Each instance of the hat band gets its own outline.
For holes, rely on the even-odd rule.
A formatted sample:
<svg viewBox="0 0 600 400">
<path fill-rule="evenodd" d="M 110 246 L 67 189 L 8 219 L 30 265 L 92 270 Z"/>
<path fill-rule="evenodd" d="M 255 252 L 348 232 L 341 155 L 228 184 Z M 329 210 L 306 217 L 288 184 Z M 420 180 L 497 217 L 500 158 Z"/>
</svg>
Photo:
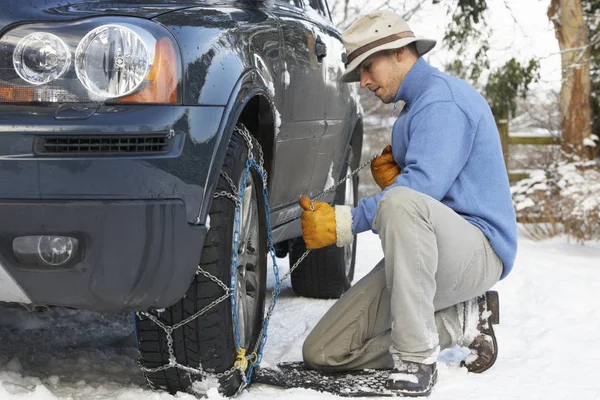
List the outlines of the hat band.
<svg viewBox="0 0 600 400">
<path fill-rule="evenodd" d="M 403 38 L 412 37 L 416 37 L 412 31 L 405 31 L 398 33 L 394 34 L 375 41 L 368 44 L 360 47 L 352 52 L 347 58 L 347 64 L 351 63 L 355 59 L 361 55 L 375 48 L 395 41 Z"/>
</svg>

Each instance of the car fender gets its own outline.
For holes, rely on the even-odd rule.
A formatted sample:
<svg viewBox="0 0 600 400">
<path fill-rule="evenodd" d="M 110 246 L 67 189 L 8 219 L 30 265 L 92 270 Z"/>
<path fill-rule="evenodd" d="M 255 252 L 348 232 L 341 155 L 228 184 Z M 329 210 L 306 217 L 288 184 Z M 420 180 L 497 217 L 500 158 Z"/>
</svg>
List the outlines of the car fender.
<svg viewBox="0 0 600 400">
<path fill-rule="evenodd" d="M 264 9 L 254 8 L 207 6 L 209 7 L 195 7 L 176 11 L 156 17 L 154 21 L 163 25 L 172 32 L 180 46 L 183 69 L 183 100 L 185 105 L 212 106 L 223 106 L 224 110 L 220 122 L 203 196 L 196 223 L 203 224 L 206 220 L 229 140 L 236 124 L 244 108 L 253 97 L 261 96 L 267 99 L 273 116 L 275 112 L 274 99 L 275 91 L 274 70 L 279 62 L 280 41 L 278 21 L 267 13 Z"/>
<path fill-rule="evenodd" d="M 183 68 L 183 105 L 227 106 L 230 102 L 231 96 L 242 77 L 254 68 L 261 70 L 261 74 L 268 76 L 269 60 L 277 59 L 280 43 L 278 21 L 260 9 L 252 8 L 207 6 L 184 9 L 159 16 L 152 20 L 168 28 L 179 43 Z"/>
<path fill-rule="evenodd" d="M 268 99 L 271 113 L 275 114 L 275 108 L 268 78 L 267 78 L 256 69 L 252 69 L 245 72 L 239 79 L 233 91 L 231 92 L 230 99 L 224 111 L 217 138 L 217 142 L 214 149 L 207 178 L 203 200 L 200 210 L 198 220 L 202 222 L 206 220 L 219 177 L 219 172 L 223 164 L 228 145 L 236 125 L 242 112 L 250 100 L 258 95 Z M 275 136 L 275 129 L 269 135 Z"/>
</svg>

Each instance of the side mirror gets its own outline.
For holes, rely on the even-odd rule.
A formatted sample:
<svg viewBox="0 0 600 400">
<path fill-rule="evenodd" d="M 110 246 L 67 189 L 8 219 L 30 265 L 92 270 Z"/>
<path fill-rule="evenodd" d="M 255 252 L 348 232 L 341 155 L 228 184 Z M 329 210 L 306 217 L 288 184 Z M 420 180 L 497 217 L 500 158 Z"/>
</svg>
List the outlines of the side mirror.
<svg viewBox="0 0 600 400">
<path fill-rule="evenodd" d="M 348 57 L 346 52 L 345 52 L 341 54 L 341 57 L 342 61 L 347 68 L 348 62 Z"/>
</svg>

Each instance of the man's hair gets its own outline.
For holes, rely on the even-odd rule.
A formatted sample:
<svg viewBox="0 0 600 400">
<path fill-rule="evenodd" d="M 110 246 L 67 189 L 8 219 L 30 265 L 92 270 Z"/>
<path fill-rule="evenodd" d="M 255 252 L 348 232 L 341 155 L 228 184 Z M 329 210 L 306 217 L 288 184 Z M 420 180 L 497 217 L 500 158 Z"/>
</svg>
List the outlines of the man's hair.
<svg viewBox="0 0 600 400">
<path fill-rule="evenodd" d="M 418 57 L 419 56 L 417 48 L 416 42 L 413 42 L 405 46 L 405 48 L 412 52 L 414 55 Z"/>
<path fill-rule="evenodd" d="M 419 54 L 417 49 L 416 42 L 413 42 L 403 47 L 417 57 L 419 57 Z M 388 56 L 392 55 L 397 52 L 400 48 L 396 49 L 383 50 L 382 53 L 387 56 Z"/>
</svg>

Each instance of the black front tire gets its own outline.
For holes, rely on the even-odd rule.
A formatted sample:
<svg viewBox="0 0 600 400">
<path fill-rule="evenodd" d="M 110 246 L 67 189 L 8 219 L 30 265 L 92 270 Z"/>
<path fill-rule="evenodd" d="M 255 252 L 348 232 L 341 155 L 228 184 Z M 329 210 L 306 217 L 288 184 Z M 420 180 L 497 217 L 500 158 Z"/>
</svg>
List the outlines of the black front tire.
<svg viewBox="0 0 600 400">
<path fill-rule="evenodd" d="M 213 373 L 221 373 L 230 369 L 234 364 L 237 353 L 230 296 L 194 320 L 172 332 L 173 350 L 178 363 L 195 369 L 201 365 L 204 370 Z M 253 188 L 246 189 L 246 199 L 250 193 L 255 207 L 251 213 L 257 217 L 257 228 L 245 238 L 240 238 L 240 248 L 244 245 L 245 254 L 238 261 L 238 278 L 243 263 L 245 275 L 244 298 L 256 313 L 247 316 L 244 332 L 243 345 L 250 353 L 259 337 L 264 310 L 266 286 L 267 242 L 262 181 L 258 173 L 251 168 Z M 232 251 L 233 246 L 235 203 L 227 197 L 213 198 L 209 212 L 210 226 L 202 251 L 199 268 L 221 281 L 225 286 L 230 287 Z M 204 274 L 198 273 L 194 277 L 186 294 L 180 301 L 164 310 L 150 312 L 166 325 L 172 326 L 198 312 L 225 294 L 224 289 Z M 143 367 L 154 368 L 169 364 L 169 350 L 166 332 L 145 316 L 136 315 L 136 331 L 139 344 L 140 360 Z M 197 394 L 208 390 L 210 382 L 203 384 L 201 375 L 192 375 L 184 370 L 174 367 L 161 371 L 144 374 L 152 388 L 168 391 L 173 394 L 179 391 Z M 244 139 L 234 132 L 226 154 L 223 169 L 238 187 L 245 168 L 248 151 Z M 234 395 L 243 381 L 238 371 L 219 378 L 219 392 L 226 396 Z M 231 187 L 221 175 L 217 187 L 217 192 L 224 191 L 232 192 Z M 246 129 L 239 125 L 236 129 Z"/>
</svg>

